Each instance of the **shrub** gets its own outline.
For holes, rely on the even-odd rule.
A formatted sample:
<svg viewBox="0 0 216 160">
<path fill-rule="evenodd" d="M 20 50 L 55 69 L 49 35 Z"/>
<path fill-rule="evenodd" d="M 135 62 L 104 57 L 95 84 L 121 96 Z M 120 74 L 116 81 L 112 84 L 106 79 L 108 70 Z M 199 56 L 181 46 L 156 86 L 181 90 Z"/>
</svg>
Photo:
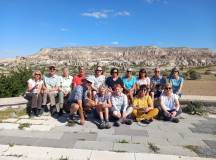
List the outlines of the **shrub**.
<svg viewBox="0 0 216 160">
<path fill-rule="evenodd" d="M 193 70 L 190 70 L 186 73 L 189 75 L 189 79 L 192 80 L 196 80 L 201 78 L 201 74 L 195 70 L 191 69 Z"/>
<path fill-rule="evenodd" d="M 190 102 L 187 106 L 183 108 L 183 112 L 194 115 L 196 114 L 199 115 L 205 115 L 207 111 L 206 110 L 203 104 L 198 102 Z"/>
<path fill-rule="evenodd" d="M 19 96 L 25 93 L 27 86 L 27 81 L 30 77 L 31 79 L 32 73 L 33 73 L 31 69 L 29 69 L 26 67 L 19 67 L 15 70 L 11 70 L 10 69 L 9 74 L 5 75 L 6 74 L 0 74 L 0 98 L 7 97 L 14 97 Z"/>
</svg>

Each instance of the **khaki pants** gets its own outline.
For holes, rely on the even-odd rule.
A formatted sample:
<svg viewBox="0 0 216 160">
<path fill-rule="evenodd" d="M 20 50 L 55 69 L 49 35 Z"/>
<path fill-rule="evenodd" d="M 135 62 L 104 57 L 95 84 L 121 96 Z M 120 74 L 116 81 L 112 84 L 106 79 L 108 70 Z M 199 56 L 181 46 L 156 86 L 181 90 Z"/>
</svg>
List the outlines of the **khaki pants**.
<svg viewBox="0 0 216 160">
<path fill-rule="evenodd" d="M 152 119 L 156 116 L 158 115 L 159 111 L 157 108 L 155 108 L 151 110 L 147 113 L 142 113 L 135 109 L 133 110 L 132 115 L 132 116 L 137 119 L 135 120 L 139 122 L 143 120 L 148 120 Z"/>
<path fill-rule="evenodd" d="M 31 97 L 31 108 L 36 108 L 40 109 L 42 104 L 42 96 L 39 92 L 39 94 L 35 93 L 27 93 L 27 96 L 30 97 Z"/>
<path fill-rule="evenodd" d="M 50 105 L 52 106 L 56 106 L 57 112 L 61 111 L 59 110 L 63 108 L 64 98 L 64 93 L 62 92 L 55 93 L 51 92 L 49 93 L 44 93 L 43 96 L 43 105 L 46 105 L 47 103 L 47 99 L 48 97 L 50 101 Z M 58 103 L 56 103 L 56 98 L 58 98 Z"/>
</svg>

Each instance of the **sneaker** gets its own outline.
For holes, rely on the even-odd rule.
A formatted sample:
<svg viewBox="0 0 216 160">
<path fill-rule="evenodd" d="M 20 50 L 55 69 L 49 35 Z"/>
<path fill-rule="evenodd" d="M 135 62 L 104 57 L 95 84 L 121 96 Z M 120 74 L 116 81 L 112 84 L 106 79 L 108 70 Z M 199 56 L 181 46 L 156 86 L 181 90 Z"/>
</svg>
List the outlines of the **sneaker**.
<svg viewBox="0 0 216 160">
<path fill-rule="evenodd" d="M 122 122 L 125 123 L 127 125 L 131 125 L 132 124 L 132 120 L 130 119 L 126 119 Z"/>
<path fill-rule="evenodd" d="M 56 108 L 56 106 L 51 106 L 50 108 L 50 112 L 52 116 L 56 114 L 57 113 Z"/>
<path fill-rule="evenodd" d="M 144 124 L 149 124 L 152 123 L 148 120 L 142 120 L 141 122 Z"/>
<path fill-rule="evenodd" d="M 74 121 L 75 119 L 75 114 L 70 114 L 69 116 L 69 120 L 70 120 Z"/>
<path fill-rule="evenodd" d="M 105 121 L 105 129 L 107 129 L 111 128 L 111 126 L 109 122 L 107 121 Z"/>
<path fill-rule="evenodd" d="M 34 111 L 36 117 L 39 117 L 39 111 L 40 110 L 36 109 Z"/>
<path fill-rule="evenodd" d="M 120 122 L 119 121 L 115 121 L 114 124 L 114 126 L 119 127 L 120 126 Z"/>
<path fill-rule="evenodd" d="M 59 113 L 58 111 L 58 116 L 62 116 L 64 113 L 62 109 L 60 109 Z"/>
<path fill-rule="evenodd" d="M 45 112 L 49 112 L 49 110 L 47 106 L 48 105 L 42 105 L 42 107 L 44 111 Z"/>
<path fill-rule="evenodd" d="M 105 127 L 105 121 L 101 121 L 98 127 L 100 129 L 105 129 L 106 125 Z"/>
<path fill-rule="evenodd" d="M 179 119 L 177 118 L 172 118 L 171 121 L 175 123 L 179 123 Z"/>
<path fill-rule="evenodd" d="M 41 108 L 37 110 L 39 111 L 38 112 L 39 116 L 43 115 L 44 110 L 45 109 Z"/>
</svg>

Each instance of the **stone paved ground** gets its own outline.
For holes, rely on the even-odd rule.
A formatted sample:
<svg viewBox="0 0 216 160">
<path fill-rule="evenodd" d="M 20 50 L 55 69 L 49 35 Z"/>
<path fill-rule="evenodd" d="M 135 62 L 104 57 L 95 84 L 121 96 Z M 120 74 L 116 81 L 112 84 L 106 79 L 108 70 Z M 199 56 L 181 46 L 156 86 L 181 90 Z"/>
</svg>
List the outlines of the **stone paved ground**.
<svg viewBox="0 0 216 160">
<path fill-rule="evenodd" d="M 130 126 L 122 125 L 119 127 L 112 127 L 111 129 L 99 130 L 96 125 L 96 121 L 90 116 L 91 121 L 87 121 L 83 127 L 77 124 L 71 127 L 65 125 L 68 123 L 66 121 L 67 117 L 66 113 L 64 116 L 57 119 L 50 117 L 49 114 L 44 114 L 43 116 L 30 119 L 26 116 L 23 116 L 18 119 L 16 118 L 7 119 L 0 123 L 0 144 L 10 146 L 16 146 L 21 145 L 26 146 L 49 147 L 67 149 L 80 149 L 104 151 L 112 151 L 117 153 L 121 152 L 136 153 L 152 153 L 183 156 L 198 157 L 196 156 L 207 157 L 211 157 L 216 158 L 216 122 L 215 115 L 204 117 L 193 115 L 182 114 L 180 118 L 180 123 L 176 124 L 169 122 L 160 121 L 156 120 L 149 125 L 145 125 L 140 123 L 134 123 Z M 19 130 L 20 125 L 26 123 L 31 125 Z M 4 152 L 0 152 L 2 156 Z"/>
</svg>

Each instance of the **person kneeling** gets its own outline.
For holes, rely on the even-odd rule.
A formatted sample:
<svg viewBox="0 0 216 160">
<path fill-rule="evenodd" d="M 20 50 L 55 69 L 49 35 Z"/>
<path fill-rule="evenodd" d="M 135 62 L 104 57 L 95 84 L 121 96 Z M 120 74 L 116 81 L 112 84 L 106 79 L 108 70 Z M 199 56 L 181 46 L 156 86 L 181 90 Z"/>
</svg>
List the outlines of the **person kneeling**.
<svg viewBox="0 0 216 160">
<path fill-rule="evenodd" d="M 117 84 L 114 89 L 114 91 L 111 97 L 112 107 L 111 109 L 112 115 L 115 119 L 114 126 L 120 127 L 120 122 L 123 123 L 130 125 L 132 124 L 132 120 L 128 119 L 127 120 L 127 116 L 132 112 L 132 107 L 129 107 L 128 109 L 128 99 L 126 95 L 122 93 L 123 89 L 121 86 L 122 85 Z"/>
<path fill-rule="evenodd" d="M 99 88 L 99 94 L 98 92 L 95 96 L 96 108 L 97 112 L 99 115 L 100 120 L 99 129 L 106 129 L 104 128 L 108 129 L 111 128 L 111 127 L 109 123 L 109 108 L 113 107 L 112 106 L 111 102 L 110 97 L 106 92 L 106 87 L 103 85 L 102 84 Z"/>
<path fill-rule="evenodd" d="M 148 90 L 146 86 L 141 86 L 139 90 L 138 91 L 138 96 L 134 98 L 133 103 L 133 110 L 132 115 L 136 120 L 138 122 L 142 121 L 144 123 L 148 124 L 153 121 L 153 118 L 158 115 L 159 110 L 156 108 L 154 108 L 152 99 L 150 95 L 148 94 Z"/>
<path fill-rule="evenodd" d="M 88 103 L 88 99 L 87 94 L 91 88 L 91 84 L 92 86 L 93 80 L 89 77 L 87 77 L 84 82 L 80 85 L 76 86 L 71 93 L 68 100 L 68 104 L 70 105 L 70 119 L 73 120 L 74 120 L 75 113 L 78 111 L 80 116 L 80 124 L 83 125 L 84 125 L 85 121 L 84 112 L 84 110 Z"/>
</svg>

